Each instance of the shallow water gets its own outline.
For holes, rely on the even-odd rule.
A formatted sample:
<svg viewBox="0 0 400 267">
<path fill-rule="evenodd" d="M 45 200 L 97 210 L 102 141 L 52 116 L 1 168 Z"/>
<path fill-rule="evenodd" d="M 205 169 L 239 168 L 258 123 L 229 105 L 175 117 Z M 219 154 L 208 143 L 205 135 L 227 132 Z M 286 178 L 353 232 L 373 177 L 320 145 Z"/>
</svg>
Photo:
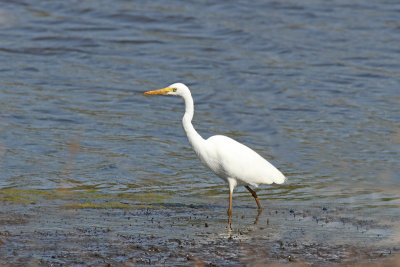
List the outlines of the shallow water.
<svg viewBox="0 0 400 267">
<path fill-rule="evenodd" d="M 234 195 L 233 237 L 246 236 L 243 244 L 264 246 L 270 253 L 264 258 L 286 262 L 289 256 L 311 263 L 331 262 L 330 258 L 311 253 L 307 242 L 318 244 L 337 254 L 346 246 L 362 247 L 374 257 L 373 251 L 397 251 L 400 189 L 400 55 L 399 4 L 395 1 L 372 3 L 335 0 L 328 3 L 313 1 L 266 1 L 262 3 L 243 1 L 237 3 L 161 1 L 142 3 L 123 1 L 75 1 L 71 2 L 31 1 L 3 2 L 0 8 L 0 181 L 2 234 L 0 241 L 9 245 L 1 253 L 10 256 L 16 250 L 15 262 L 35 261 L 55 264 L 61 257 L 57 250 L 45 255 L 31 246 L 24 246 L 22 240 L 28 238 L 41 245 L 41 232 L 54 233 L 54 242 L 69 242 L 55 233 L 68 224 L 65 234 L 80 234 L 78 229 L 109 228 L 112 235 L 124 234 L 132 238 L 122 245 L 134 258 L 118 256 L 105 246 L 98 250 L 106 262 L 130 261 L 147 265 L 144 252 L 128 250 L 130 242 L 145 246 L 166 245 L 153 253 L 153 262 L 173 264 L 187 259 L 191 245 L 179 256 L 168 258 L 171 239 L 194 240 L 196 250 L 200 239 L 204 247 L 227 248 L 213 264 L 241 263 L 232 259 L 240 251 L 229 252 L 231 237 L 226 230 L 227 185 L 200 164 L 190 147 L 180 124 L 184 109 L 181 99 L 169 97 L 143 97 L 142 91 L 160 88 L 179 81 L 190 85 L 195 103 L 194 126 L 204 138 L 218 133 L 227 135 L 250 146 L 277 166 L 290 179 L 287 185 L 260 186 L 257 192 L 264 208 L 255 227 L 256 210 L 253 199 L 244 188 L 237 188 Z M 274 242 L 293 242 L 299 243 L 280 258 Z M 103 235 L 93 230 L 89 235 L 95 243 L 106 239 Z M 353 258 L 345 253 L 331 261 L 341 263 Z M 69 250 L 80 250 L 86 245 L 75 240 Z M 127 226 L 125 211 L 138 221 Z M 8 218 L 10 210 L 17 218 L 24 217 L 18 223 Z M 65 253 L 64 264 L 78 255 Z M 206 260 L 205 254 L 195 253 L 195 260 Z M 152 242 L 151 231 L 163 238 Z M 165 228 L 154 229 L 151 218 Z M 243 261 L 253 262 L 256 257 L 242 256 Z M 167 226 L 176 221 L 182 220 L 177 228 Z M 138 233 L 146 233 L 142 239 L 135 239 Z M 116 236 L 111 243 L 118 248 Z M 72 211 L 77 216 L 64 216 Z M 147 211 L 151 216 L 140 216 Z"/>
</svg>

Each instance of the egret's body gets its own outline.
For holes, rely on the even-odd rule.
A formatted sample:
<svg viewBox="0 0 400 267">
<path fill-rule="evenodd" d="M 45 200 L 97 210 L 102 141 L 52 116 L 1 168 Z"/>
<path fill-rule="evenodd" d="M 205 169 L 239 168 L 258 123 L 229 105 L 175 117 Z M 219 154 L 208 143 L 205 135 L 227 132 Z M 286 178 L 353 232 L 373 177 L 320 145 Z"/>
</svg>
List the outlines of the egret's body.
<svg viewBox="0 0 400 267">
<path fill-rule="evenodd" d="M 271 164 L 254 151 L 246 146 L 228 137 L 220 135 L 216 135 L 205 140 L 205 152 L 198 154 L 202 162 L 212 170 L 216 174 L 228 182 L 236 185 L 247 185 L 258 186 L 259 184 L 284 183 L 285 178 L 282 173 Z M 212 148 L 207 150 L 208 146 Z"/>
<path fill-rule="evenodd" d="M 262 209 L 256 194 L 249 186 L 257 186 L 260 184 L 284 183 L 286 179 L 284 175 L 276 168 L 266 160 L 254 151 L 246 146 L 228 137 L 220 135 L 216 135 L 211 137 L 206 140 L 201 137 L 194 128 L 191 122 L 194 114 L 194 106 L 192 97 L 189 89 L 183 84 L 179 83 L 175 83 L 166 88 L 153 91 L 145 92 L 146 95 L 175 95 L 180 96 L 184 99 L 185 105 L 185 113 L 182 120 L 182 124 L 189 141 L 197 155 L 203 164 L 208 167 L 217 175 L 226 181 L 229 185 L 230 193 L 228 215 L 230 216 L 232 212 L 232 195 L 234 188 L 238 185 L 243 185 L 251 192 L 257 203 L 259 210 Z"/>
</svg>

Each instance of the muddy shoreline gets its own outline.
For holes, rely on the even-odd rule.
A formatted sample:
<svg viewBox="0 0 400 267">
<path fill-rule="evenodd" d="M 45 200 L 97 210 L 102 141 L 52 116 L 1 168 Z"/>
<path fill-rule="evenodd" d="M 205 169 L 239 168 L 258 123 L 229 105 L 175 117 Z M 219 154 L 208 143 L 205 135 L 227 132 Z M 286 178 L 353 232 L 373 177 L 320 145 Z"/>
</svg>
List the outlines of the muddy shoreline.
<svg viewBox="0 0 400 267">
<path fill-rule="evenodd" d="M 306 209 L 299 207 L 269 207 L 258 216 L 253 206 L 234 206 L 235 210 L 232 220 L 232 231 L 228 231 L 225 208 L 218 205 L 186 205 L 179 203 L 146 203 L 120 198 L 108 199 L 109 196 L 82 198 L 74 194 L 56 198 L 48 194 L 33 196 L 32 192 L 21 199 L 30 200 L 24 203 L 12 198 L 4 198 L 4 191 L 0 218 L 0 265 L 23 266 L 54 266 L 87 265 L 135 266 L 140 265 L 186 265 L 233 266 L 275 263 L 279 264 L 332 265 L 355 264 L 361 262 L 370 262 L 375 263 L 389 260 L 400 251 L 395 224 L 390 222 L 383 223 L 361 216 L 354 211 L 341 207 L 310 207 Z"/>
</svg>

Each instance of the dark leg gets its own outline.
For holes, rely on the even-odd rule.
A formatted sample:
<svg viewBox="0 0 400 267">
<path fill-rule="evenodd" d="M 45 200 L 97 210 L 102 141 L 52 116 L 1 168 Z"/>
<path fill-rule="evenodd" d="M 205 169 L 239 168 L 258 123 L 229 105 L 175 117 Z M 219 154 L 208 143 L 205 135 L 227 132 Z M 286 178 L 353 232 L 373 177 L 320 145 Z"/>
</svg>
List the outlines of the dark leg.
<svg viewBox="0 0 400 267">
<path fill-rule="evenodd" d="M 258 206 L 258 210 L 261 211 L 262 209 L 262 208 L 258 199 L 258 197 L 255 191 L 251 189 L 247 184 L 245 187 L 250 193 L 251 193 L 255 200 Z"/>
<path fill-rule="evenodd" d="M 257 225 L 260 215 L 262 212 L 262 210 L 258 210 L 258 212 L 254 222 L 254 225 Z"/>
</svg>

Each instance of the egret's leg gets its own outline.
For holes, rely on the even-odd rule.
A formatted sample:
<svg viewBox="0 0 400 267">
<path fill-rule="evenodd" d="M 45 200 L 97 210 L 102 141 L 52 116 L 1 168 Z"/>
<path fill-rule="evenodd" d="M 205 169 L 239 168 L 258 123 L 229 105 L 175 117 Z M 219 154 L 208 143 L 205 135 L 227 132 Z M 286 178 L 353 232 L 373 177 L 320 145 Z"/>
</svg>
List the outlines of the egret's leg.
<svg viewBox="0 0 400 267">
<path fill-rule="evenodd" d="M 259 209 L 256 217 L 254 223 L 254 225 L 257 225 L 260 215 L 262 212 L 263 211 Z"/>
<path fill-rule="evenodd" d="M 229 217 L 231 217 L 232 213 L 232 197 L 234 188 L 237 184 L 237 181 L 235 179 L 229 178 L 227 179 L 228 181 L 230 193 L 229 198 L 229 207 L 227 212 Z"/>
<path fill-rule="evenodd" d="M 227 213 L 230 218 L 232 214 L 232 197 L 233 193 L 230 189 L 229 198 L 229 205 Z"/>
<path fill-rule="evenodd" d="M 258 206 L 258 210 L 261 211 L 262 209 L 262 208 L 258 199 L 258 197 L 255 191 L 251 189 L 247 184 L 245 187 L 250 193 L 251 193 L 255 200 Z"/>
<path fill-rule="evenodd" d="M 229 205 L 227 213 L 228 215 L 228 230 L 229 232 L 232 231 L 231 221 L 232 219 L 232 202 L 233 188 L 230 183 L 229 199 Z"/>
</svg>

